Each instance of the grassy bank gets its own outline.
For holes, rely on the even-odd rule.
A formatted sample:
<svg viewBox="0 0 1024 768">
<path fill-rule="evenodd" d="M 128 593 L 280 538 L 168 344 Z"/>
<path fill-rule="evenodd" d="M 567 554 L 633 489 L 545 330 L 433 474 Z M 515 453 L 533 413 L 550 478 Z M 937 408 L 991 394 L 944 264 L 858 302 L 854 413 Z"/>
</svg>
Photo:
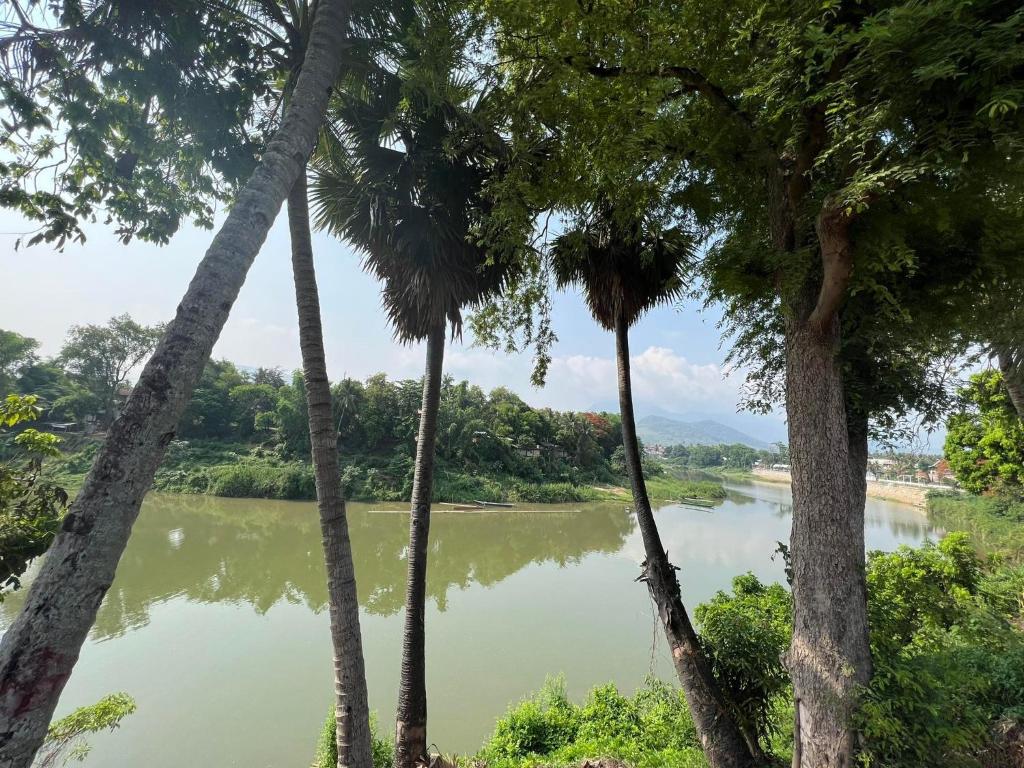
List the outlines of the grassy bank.
<svg viewBox="0 0 1024 768">
<path fill-rule="evenodd" d="M 963 531 L 969 534 L 977 549 L 984 554 L 996 556 L 1014 564 L 1024 564 L 1024 500 L 995 496 L 980 496 L 934 492 L 928 496 L 927 505 L 929 519 L 935 525 L 947 531 Z"/>
<path fill-rule="evenodd" d="M 257 446 L 211 441 L 173 441 L 154 479 L 153 489 L 162 492 L 248 498 L 315 500 L 315 479 L 309 463 Z M 474 500 L 515 503 L 578 503 L 596 501 L 630 501 L 626 477 L 577 477 L 555 481 L 520 477 L 494 470 L 471 473 L 436 462 L 433 499 L 437 502 L 465 502 Z M 407 500 L 411 493 L 413 468 L 411 457 L 385 458 L 369 456 L 342 456 L 342 486 L 348 500 L 396 502 Z M 659 474 L 647 480 L 650 498 L 659 501 L 693 498 L 713 500 L 726 497 L 719 482 L 672 474 Z M 84 441 L 48 465 L 48 474 L 69 488 L 78 488 L 97 451 L 98 441 Z"/>
</svg>

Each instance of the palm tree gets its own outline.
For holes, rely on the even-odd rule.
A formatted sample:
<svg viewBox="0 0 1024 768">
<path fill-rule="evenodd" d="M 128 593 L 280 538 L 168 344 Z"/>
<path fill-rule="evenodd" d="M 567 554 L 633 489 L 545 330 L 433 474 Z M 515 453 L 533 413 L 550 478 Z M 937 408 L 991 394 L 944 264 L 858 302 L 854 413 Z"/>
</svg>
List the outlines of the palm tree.
<svg viewBox="0 0 1024 768">
<path fill-rule="evenodd" d="M 631 482 L 633 501 L 646 555 L 640 580 L 645 581 L 657 607 L 671 651 L 673 662 L 711 768 L 744 768 L 755 765 L 754 755 L 761 757 L 755 738 L 749 739 L 741 732 L 716 681 L 682 602 L 676 572 L 662 543 L 643 478 L 632 400 L 628 330 L 645 312 L 659 304 L 679 298 L 683 290 L 682 270 L 691 255 L 692 241 L 678 227 L 660 231 L 646 218 L 622 213 L 609 204 L 601 204 L 580 225 L 557 238 L 551 249 L 553 271 L 559 288 L 575 285 L 582 287 L 590 311 L 599 325 L 615 333 L 620 407 L 626 468 Z"/>
<path fill-rule="evenodd" d="M 21 612 L 0 641 L 0 761 L 3 768 L 28 768 L 44 738 L 51 717 L 115 571 L 143 499 L 247 273 L 285 197 L 294 184 L 316 140 L 327 104 L 327 93 L 337 77 L 347 24 L 346 1 L 319 0 L 317 18 L 310 34 L 308 49 L 289 107 L 254 174 L 238 194 L 228 216 L 199 265 L 194 278 L 124 408 L 112 427 L 32 586 Z"/>
<path fill-rule="evenodd" d="M 366 59 L 362 73 L 351 76 L 339 87 L 331 108 L 331 130 L 313 163 L 317 173 L 313 190 L 318 224 L 350 242 L 364 254 L 364 266 L 382 282 L 383 305 L 399 342 L 426 341 L 426 361 L 413 481 L 402 663 L 396 722 L 395 765 L 406 768 L 427 760 L 427 707 L 425 669 L 425 607 L 427 558 L 436 435 L 446 336 L 449 326 L 454 335 L 461 332 L 462 309 L 500 291 L 511 277 L 511 262 L 493 259 L 469 237 L 484 206 L 483 185 L 500 161 L 501 144 L 485 122 L 486 97 L 459 76 L 464 41 L 461 19 L 439 3 L 421 4 L 409 2 L 394 6 L 394 29 Z"/>
<path fill-rule="evenodd" d="M 334 421 L 312 247 L 306 172 L 304 167 L 286 199 L 292 263 L 311 448 L 328 588 L 330 625 L 335 677 L 335 737 L 338 768 L 369 768 L 372 764 L 372 741 L 364 657 L 361 639 L 357 585 L 340 474 L 338 436 Z M 280 103 L 287 105 L 302 67 L 307 43 L 317 12 L 316 0 L 225 0 L 233 9 L 262 30 L 268 46 L 284 77 Z M 350 46 L 373 27 L 378 15 L 364 3 L 356 3 L 350 18 Z"/>
</svg>

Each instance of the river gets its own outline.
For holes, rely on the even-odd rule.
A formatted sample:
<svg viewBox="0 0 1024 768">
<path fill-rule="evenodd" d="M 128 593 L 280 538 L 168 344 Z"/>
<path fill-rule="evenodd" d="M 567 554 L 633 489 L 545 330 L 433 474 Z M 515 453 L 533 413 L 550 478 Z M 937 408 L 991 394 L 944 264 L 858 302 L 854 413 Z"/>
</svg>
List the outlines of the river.
<svg viewBox="0 0 1024 768">
<path fill-rule="evenodd" d="M 139 709 L 113 733 L 96 735 L 85 765 L 109 768 L 177 768 L 182 765 L 299 768 L 309 764 L 319 730 L 331 703 L 332 686 L 325 585 L 315 504 L 152 494 L 146 500 L 114 582 L 59 705 L 58 716 L 117 690 L 135 697 Z M 671 681 L 671 663 L 644 587 L 634 582 L 643 554 L 638 530 L 621 503 L 537 507 L 504 511 L 435 514 L 431 527 L 427 622 L 429 740 L 444 752 L 474 753 L 508 705 L 540 687 L 547 675 L 563 673 L 571 696 L 582 697 L 593 686 L 610 680 L 630 692 L 650 673 Z M 729 486 L 729 498 L 712 510 L 667 505 L 656 516 L 670 557 L 679 567 L 684 600 L 690 608 L 728 586 L 733 576 L 750 570 L 763 580 L 783 580 L 783 564 L 771 554 L 788 536 L 791 512 L 788 486 L 754 484 Z M 397 690 L 408 518 L 395 505 L 349 504 L 371 700 L 384 732 L 390 733 Z M 867 502 L 867 548 L 889 550 L 901 544 L 917 544 L 933 533 L 923 514 L 912 507 L 871 499 Z M 0 602 L 0 626 L 6 627 L 23 600 L 23 590 Z"/>
</svg>

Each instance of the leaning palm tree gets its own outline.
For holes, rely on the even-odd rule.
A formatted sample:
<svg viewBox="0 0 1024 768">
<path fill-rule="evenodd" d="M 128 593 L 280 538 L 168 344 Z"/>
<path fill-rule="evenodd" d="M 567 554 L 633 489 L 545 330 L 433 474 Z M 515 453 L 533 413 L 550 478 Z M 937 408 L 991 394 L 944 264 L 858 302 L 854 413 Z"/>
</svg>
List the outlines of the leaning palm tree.
<svg viewBox="0 0 1024 768">
<path fill-rule="evenodd" d="M 197 268 L 196 274 L 120 416 L 115 420 L 33 584 L 21 611 L 0 642 L 0 766 L 28 768 L 45 736 L 47 726 L 116 569 L 142 501 L 248 271 L 288 191 L 292 188 L 315 142 L 327 101 L 327 94 L 338 72 L 347 24 L 347 3 L 336 0 L 320 0 L 304 63 L 285 117 L 268 145 L 254 174 L 239 192 L 227 218 Z"/>
<path fill-rule="evenodd" d="M 631 482 L 633 501 L 646 555 L 640 580 L 645 581 L 656 605 L 671 651 L 673 662 L 707 758 L 712 768 L 744 768 L 755 764 L 754 754 L 761 756 L 755 739 L 747 738 L 737 724 L 716 681 L 681 598 L 676 572 L 662 543 L 643 478 L 632 400 L 628 330 L 645 312 L 659 304 L 677 299 L 683 290 L 682 271 L 692 252 L 692 240 L 679 228 L 658 231 L 646 218 L 622 213 L 609 204 L 601 204 L 577 227 L 556 238 L 550 253 L 556 282 L 560 288 L 576 285 L 581 287 L 592 315 L 601 326 L 615 333 L 620 407 L 626 468 Z"/>
<path fill-rule="evenodd" d="M 440 3 L 395 3 L 394 30 L 364 62 L 363 71 L 344 78 L 332 103 L 330 128 L 314 161 L 316 176 L 313 188 L 318 224 L 350 242 L 364 254 L 364 267 L 381 281 L 383 306 L 400 343 L 426 342 L 426 361 L 413 481 L 402 663 L 396 722 L 395 765 L 406 768 L 427 760 L 425 653 L 426 570 L 437 424 L 446 333 L 460 334 L 463 309 L 501 291 L 513 272 L 509 261 L 492 259 L 470 236 L 485 206 L 482 187 L 499 163 L 501 145 L 484 120 L 486 99 L 458 75 L 464 42 L 459 19 Z"/>
</svg>

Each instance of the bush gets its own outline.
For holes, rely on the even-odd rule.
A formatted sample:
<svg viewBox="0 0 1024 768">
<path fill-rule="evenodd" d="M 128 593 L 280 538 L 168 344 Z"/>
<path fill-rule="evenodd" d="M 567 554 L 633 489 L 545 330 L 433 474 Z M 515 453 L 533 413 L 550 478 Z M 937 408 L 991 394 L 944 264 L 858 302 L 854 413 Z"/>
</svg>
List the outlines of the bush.
<svg viewBox="0 0 1024 768">
<path fill-rule="evenodd" d="M 993 496 L 976 496 L 952 493 L 931 493 L 928 499 L 928 518 L 937 526 L 947 530 L 964 531 L 970 534 L 971 540 L 979 551 L 996 555 L 1012 563 L 1024 563 L 1024 501 L 1018 496 L 1009 495 Z"/>
<path fill-rule="evenodd" d="M 548 680 L 538 694 L 514 707 L 497 723 L 494 733 L 478 756 L 492 768 L 509 768 L 521 765 L 574 765 L 587 758 L 609 757 L 625 761 L 640 768 L 667 766 L 671 768 L 694 768 L 706 766 L 693 725 L 681 693 L 656 680 L 651 680 L 632 697 L 624 696 L 611 684 L 594 689 L 581 707 L 568 702 L 562 679 Z"/>
<path fill-rule="evenodd" d="M 763 585 L 752 573 L 733 578 L 731 594 L 720 591 L 708 602 L 697 606 L 694 615 L 700 629 L 700 638 L 711 662 L 713 671 L 729 701 L 742 728 L 760 741 L 765 751 L 772 751 L 772 741 L 782 735 L 789 722 L 786 718 L 780 722 L 779 711 L 786 709 L 791 692 L 789 679 L 780 657 L 789 645 L 792 621 L 791 599 L 788 591 L 779 584 Z"/>
<path fill-rule="evenodd" d="M 310 467 L 296 464 L 277 465 L 255 461 L 240 461 L 235 464 L 216 467 L 210 470 L 211 479 L 207 491 L 213 495 L 228 497 L 309 500 L 316 498 L 314 473 Z"/>
<path fill-rule="evenodd" d="M 326 718 L 318 740 L 313 762 L 313 768 L 336 768 L 337 762 L 336 726 L 334 708 L 332 705 Z M 391 768 L 394 761 L 394 754 L 392 741 L 378 737 L 376 717 L 371 714 L 371 744 L 373 768 Z"/>
</svg>

